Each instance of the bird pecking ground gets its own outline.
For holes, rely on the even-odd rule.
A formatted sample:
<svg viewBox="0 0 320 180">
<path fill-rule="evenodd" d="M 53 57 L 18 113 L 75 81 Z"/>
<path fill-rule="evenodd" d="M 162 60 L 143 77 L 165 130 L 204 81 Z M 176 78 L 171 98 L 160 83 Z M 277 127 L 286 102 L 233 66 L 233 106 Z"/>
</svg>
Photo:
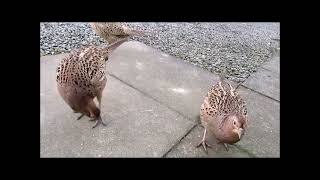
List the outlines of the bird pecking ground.
<svg viewBox="0 0 320 180">
<path fill-rule="evenodd" d="M 272 38 L 276 38 L 280 39 L 280 23 L 151 23 L 124 23 L 130 27 L 147 31 L 147 35 L 142 37 L 133 37 L 130 39 L 139 41 L 192 64 L 208 70 L 215 73 L 222 73 L 229 79 L 237 82 L 243 81 L 263 63 L 269 60 L 271 56 L 271 48 L 275 45 Z M 90 44 L 99 45 L 105 42 L 99 36 L 95 35 L 88 23 L 40 23 L 40 56 L 70 52 L 70 51 Z"/>
</svg>

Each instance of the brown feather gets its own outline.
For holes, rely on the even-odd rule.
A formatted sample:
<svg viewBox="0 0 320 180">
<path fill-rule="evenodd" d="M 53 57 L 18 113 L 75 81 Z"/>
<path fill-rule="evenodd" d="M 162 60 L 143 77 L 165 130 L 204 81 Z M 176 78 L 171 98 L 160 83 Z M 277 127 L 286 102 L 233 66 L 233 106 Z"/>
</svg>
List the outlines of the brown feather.
<svg viewBox="0 0 320 180">
<path fill-rule="evenodd" d="M 132 29 L 126 26 L 121 23 L 117 22 L 97 22 L 93 23 L 90 23 L 91 26 L 95 33 L 101 37 L 105 40 L 110 44 L 119 40 L 120 39 L 127 38 L 127 37 L 136 35 L 139 36 L 144 35 L 143 31 L 137 30 Z"/>
<path fill-rule="evenodd" d="M 232 131 L 235 129 L 235 125 L 232 124 L 235 119 L 237 123 L 236 125 L 244 129 L 246 128 L 247 120 L 247 110 L 245 102 L 235 90 L 224 78 L 220 78 L 221 81 L 212 86 L 212 87 L 208 92 L 201 107 L 200 112 L 200 117 L 202 125 L 209 131 L 211 131 L 220 142 L 232 144 L 240 140 L 238 134 Z"/>
<path fill-rule="evenodd" d="M 100 117 L 100 109 L 96 105 L 93 100 L 96 97 L 101 95 L 106 85 L 107 80 L 106 75 L 106 60 L 108 60 L 109 53 L 110 53 L 124 42 L 127 40 L 123 39 L 110 45 L 105 47 L 93 46 L 83 47 L 72 52 L 67 57 L 63 58 L 57 68 L 57 74 L 56 78 L 58 91 L 65 102 L 76 112 L 82 113 L 87 116 L 96 118 Z M 100 101 L 99 104 L 100 107 Z"/>
</svg>

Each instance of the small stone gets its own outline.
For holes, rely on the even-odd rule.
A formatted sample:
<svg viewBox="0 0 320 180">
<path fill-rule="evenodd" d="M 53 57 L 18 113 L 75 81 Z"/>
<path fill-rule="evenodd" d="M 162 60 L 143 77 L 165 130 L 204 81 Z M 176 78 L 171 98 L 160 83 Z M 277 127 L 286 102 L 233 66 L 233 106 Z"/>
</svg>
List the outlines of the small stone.
<svg viewBox="0 0 320 180">
<path fill-rule="evenodd" d="M 216 73 L 222 69 L 227 69 L 223 72 L 231 72 L 231 65 L 236 68 L 233 73 L 226 75 L 232 75 L 239 74 L 247 76 L 254 70 L 271 57 L 270 46 L 275 46 L 270 43 L 270 38 L 280 37 L 279 27 L 279 23 L 248 23 L 244 24 L 238 23 L 128 23 L 128 25 L 141 29 L 145 29 L 149 32 L 146 36 L 130 38 L 136 40 L 160 50 L 173 56 L 179 57 L 180 59 L 193 64 L 201 64 L 203 68 L 208 70 L 212 69 Z M 51 54 L 55 51 L 54 47 L 60 47 L 56 53 L 69 52 L 84 45 L 91 44 L 100 45 L 105 42 L 92 31 L 88 23 L 40 23 L 40 48 L 44 54 Z M 245 70 L 240 71 L 241 67 L 245 67 Z M 278 44 L 275 48 L 279 47 Z"/>
</svg>

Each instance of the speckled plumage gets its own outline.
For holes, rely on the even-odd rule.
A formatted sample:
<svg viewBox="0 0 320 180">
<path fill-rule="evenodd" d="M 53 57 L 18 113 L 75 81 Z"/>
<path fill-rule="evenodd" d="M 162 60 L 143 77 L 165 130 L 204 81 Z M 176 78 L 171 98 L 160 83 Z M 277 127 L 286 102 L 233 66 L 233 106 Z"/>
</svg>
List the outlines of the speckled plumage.
<svg viewBox="0 0 320 180">
<path fill-rule="evenodd" d="M 107 80 L 106 75 L 106 62 L 108 59 L 110 53 L 128 39 L 123 39 L 108 46 L 103 47 L 93 46 L 83 47 L 72 52 L 67 57 L 63 58 L 57 68 L 57 76 L 56 78 L 58 90 L 60 94 L 66 103 L 72 108 L 74 112 L 78 112 L 82 114 L 78 119 L 79 119 L 84 115 L 94 118 L 93 120 L 97 120 L 96 124 L 92 127 L 94 127 L 100 122 L 104 124 L 100 117 L 101 101 L 102 93 L 106 85 Z M 96 96 L 99 103 L 99 109 L 95 104 L 93 100 Z"/>
<path fill-rule="evenodd" d="M 132 29 L 118 22 L 95 22 L 90 24 L 95 33 L 104 39 L 109 43 L 112 43 L 119 40 L 119 39 L 126 38 L 133 35 L 141 35 L 144 33 L 141 31 Z"/>
<path fill-rule="evenodd" d="M 224 144 L 227 149 L 227 144 L 232 144 L 238 142 L 241 138 L 244 131 L 247 126 L 247 110 L 245 102 L 230 84 L 226 82 L 222 77 L 219 82 L 212 86 L 212 87 L 208 92 L 200 109 L 200 114 L 201 124 L 205 127 L 203 138 L 198 146 L 202 145 L 206 151 L 206 146 L 211 146 L 206 143 L 205 137 L 206 135 L 206 131 L 211 131 L 219 142 Z"/>
</svg>

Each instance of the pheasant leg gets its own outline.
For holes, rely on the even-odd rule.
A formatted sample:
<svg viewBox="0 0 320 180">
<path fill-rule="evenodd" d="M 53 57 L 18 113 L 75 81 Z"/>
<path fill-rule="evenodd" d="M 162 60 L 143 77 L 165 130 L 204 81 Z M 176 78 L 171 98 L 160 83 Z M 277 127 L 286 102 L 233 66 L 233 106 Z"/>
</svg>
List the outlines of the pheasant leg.
<svg viewBox="0 0 320 180">
<path fill-rule="evenodd" d="M 77 119 L 78 120 L 80 120 L 84 115 L 85 114 L 81 114 Z"/>
<path fill-rule="evenodd" d="M 106 125 L 106 123 L 104 123 L 101 117 L 100 115 L 98 118 L 90 119 L 90 121 L 96 121 L 94 125 L 91 127 L 94 128 L 100 124 L 104 125 L 105 127 Z"/>
<path fill-rule="evenodd" d="M 219 144 L 223 144 L 227 152 L 228 150 L 229 152 L 229 149 L 228 144 L 220 142 L 219 140 L 218 143 Z"/>
<path fill-rule="evenodd" d="M 223 143 L 225 148 L 226 148 L 227 151 L 229 151 L 229 148 L 227 144 L 225 143 Z"/>
<path fill-rule="evenodd" d="M 206 140 L 206 127 L 204 131 L 203 138 L 202 139 L 196 147 L 200 147 L 202 145 L 206 153 L 208 154 L 207 148 L 205 147 L 209 147 L 212 148 L 212 146 L 207 143 Z"/>
</svg>

